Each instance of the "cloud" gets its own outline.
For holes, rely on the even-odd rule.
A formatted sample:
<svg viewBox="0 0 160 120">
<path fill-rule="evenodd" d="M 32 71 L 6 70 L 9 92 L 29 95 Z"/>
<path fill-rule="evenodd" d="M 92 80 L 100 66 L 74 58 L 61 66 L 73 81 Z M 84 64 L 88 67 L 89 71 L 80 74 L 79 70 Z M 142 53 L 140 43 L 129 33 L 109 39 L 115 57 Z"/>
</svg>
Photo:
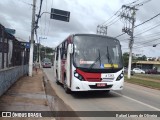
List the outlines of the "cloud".
<svg viewBox="0 0 160 120">
<path fill-rule="evenodd" d="M 47 46 L 53 47 L 58 44 L 68 36 L 74 33 L 96 33 L 96 29 L 97 25 L 102 23 L 112 16 L 116 11 L 120 9 L 123 4 L 127 4 L 132 2 L 135 0 L 129 1 L 131 0 L 99 0 L 101 1 L 93 0 L 44 0 L 43 3 L 42 12 L 50 12 L 51 8 L 55 8 L 63 10 L 70 11 L 71 12 L 70 17 L 70 22 L 59 21 L 51 19 L 49 14 L 43 14 L 39 22 L 38 36 L 47 37 L 47 40 L 43 41 L 42 43 Z M 31 7 L 32 1 L 30 0 L 0 0 L 0 23 L 9 28 L 16 29 L 16 36 L 28 40 L 31 33 L 32 5 Z M 136 25 L 150 18 L 159 13 L 160 10 L 159 5 L 160 1 L 155 0 L 151 0 L 151 1 L 139 7 L 136 16 Z M 108 27 L 108 35 L 114 37 L 122 33 L 123 23 L 120 21 Z M 159 22 L 159 17 L 135 29 L 134 35 L 145 30 L 148 28 L 153 26 Z M 158 51 L 158 47 L 154 48 L 150 47 L 143 47 L 143 44 L 141 50 L 143 50 L 143 54 L 147 54 L 147 55 L 151 54 L 157 56 L 159 55 Z M 144 37 L 149 33 L 154 33 L 160 30 L 158 26 L 157 28 L 139 36 L 142 39 L 135 39 L 135 45 L 136 42 L 144 39 L 149 40 L 149 38 Z M 128 48 L 128 40 L 124 40 L 130 36 L 124 35 L 118 38 L 121 42 L 123 48 Z M 37 0 L 36 14 L 38 13 L 39 7 L 39 0 Z M 134 52 L 139 52 L 140 49 L 135 49 Z M 128 49 L 123 49 L 123 51 L 128 51 Z M 138 1 L 141 2 L 143 1 Z"/>
</svg>

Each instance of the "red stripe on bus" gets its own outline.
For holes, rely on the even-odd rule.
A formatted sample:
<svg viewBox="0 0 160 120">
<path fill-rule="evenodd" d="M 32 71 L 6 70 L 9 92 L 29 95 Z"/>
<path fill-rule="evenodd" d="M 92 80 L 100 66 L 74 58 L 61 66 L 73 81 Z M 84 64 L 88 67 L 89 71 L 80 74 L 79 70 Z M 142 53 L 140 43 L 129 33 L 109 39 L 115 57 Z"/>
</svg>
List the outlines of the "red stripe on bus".
<svg viewBox="0 0 160 120">
<path fill-rule="evenodd" d="M 84 81 L 95 82 L 101 82 L 101 73 L 93 73 L 85 72 L 79 69 L 76 69 L 77 73 L 81 75 L 82 76 L 84 76 L 82 77 L 86 80 Z"/>
</svg>

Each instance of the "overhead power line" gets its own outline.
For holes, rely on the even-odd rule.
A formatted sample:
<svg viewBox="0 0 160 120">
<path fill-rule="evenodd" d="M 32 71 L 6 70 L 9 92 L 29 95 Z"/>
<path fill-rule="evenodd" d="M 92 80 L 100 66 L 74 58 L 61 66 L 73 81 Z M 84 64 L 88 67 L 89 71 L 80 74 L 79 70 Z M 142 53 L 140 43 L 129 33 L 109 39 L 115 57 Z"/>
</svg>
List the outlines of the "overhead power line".
<svg viewBox="0 0 160 120">
<path fill-rule="evenodd" d="M 147 20 L 135 26 L 135 28 L 142 25 L 146 23 L 159 16 L 160 14 L 159 12 L 158 14 Z"/>
<path fill-rule="evenodd" d="M 142 2 L 137 4 L 133 5 L 135 7 L 140 6 L 138 7 L 142 6 L 147 3 L 151 1 L 152 0 L 146 0 Z"/>
<path fill-rule="evenodd" d="M 51 19 L 49 19 L 49 24 L 48 22 L 49 26 L 48 24 L 48 30 L 46 36 L 49 34 L 50 30 L 50 25 Z M 53 0 L 52 0 L 51 4 L 51 8 L 53 8 Z"/>
<path fill-rule="evenodd" d="M 26 1 L 18 0 L 19 1 L 23 3 L 28 5 L 33 6 L 33 4 L 25 2 Z"/>
<path fill-rule="evenodd" d="M 133 27 L 136 28 L 152 20 L 160 15 L 160 13 L 158 13 L 158 14 L 147 20 Z M 116 36 L 115 38 L 117 38 L 127 33 L 123 33 L 121 34 Z"/>
<path fill-rule="evenodd" d="M 119 9 L 118 11 L 115 12 L 112 17 L 112 16 L 108 19 L 106 21 L 99 25 L 103 25 L 106 24 L 106 23 L 109 24 L 109 23 L 106 22 L 111 21 L 112 22 L 114 19 L 112 20 L 113 17 L 116 16 L 120 11 L 122 8 Z M 125 5 L 130 5 L 135 3 L 138 2 L 139 0 L 136 0 L 130 3 Z M 111 20 L 112 20 L 112 21 Z"/>
<path fill-rule="evenodd" d="M 154 45 L 147 45 L 145 46 L 141 46 L 133 47 L 133 49 L 138 49 L 146 47 L 150 47 Z M 129 49 L 127 48 L 122 48 L 125 49 Z"/>
<path fill-rule="evenodd" d="M 131 5 L 139 1 L 140 0 L 136 0 L 132 2 L 125 5 Z"/>
<path fill-rule="evenodd" d="M 135 37 L 142 34 L 147 32 L 155 28 L 160 26 L 160 22 L 159 24 L 149 29 L 137 34 L 133 37 Z"/>
<path fill-rule="evenodd" d="M 157 39 L 151 39 L 147 41 L 135 42 L 137 43 L 135 44 L 140 43 L 139 45 L 142 45 L 153 42 L 154 41 L 160 40 L 160 38 L 155 38 Z"/>
<path fill-rule="evenodd" d="M 121 12 L 119 11 L 123 8 L 121 8 L 116 12 L 115 12 L 113 16 L 112 16 L 104 22 L 101 24 L 99 25 L 104 25 L 105 24 L 109 21 L 115 16 L 116 16 L 118 12 Z"/>
<path fill-rule="evenodd" d="M 155 32 L 157 33 L 153 33 L 145 35 L 146 36 L 145 37 L 149 38 L 153 37 L 158 36 L 160 35 L 160 32 Z M 139 38 L 143 38 L 144 36 L 138 36 L 140 37 L 135 37 L 135 39 Z"/>
</svg>

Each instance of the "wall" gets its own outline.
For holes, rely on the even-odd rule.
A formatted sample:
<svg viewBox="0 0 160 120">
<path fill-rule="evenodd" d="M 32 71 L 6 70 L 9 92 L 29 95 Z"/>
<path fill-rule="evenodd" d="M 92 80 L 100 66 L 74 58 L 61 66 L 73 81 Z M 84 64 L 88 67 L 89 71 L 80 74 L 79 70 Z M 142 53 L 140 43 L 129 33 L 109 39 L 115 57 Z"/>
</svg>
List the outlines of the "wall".
<svg viewBox="0 0 160 120">
<path fill-rule="evenodd" d="M 0 70 L 0 96 L 5 92 L 9 89 L 8 88 L 12 86 L 14 82 L 15 82 L 21 77 L 24 75 L 28 74 L 28 65 L 24 65 L 22 66 L 18 66 L 5 69 Z"/>
</svg>

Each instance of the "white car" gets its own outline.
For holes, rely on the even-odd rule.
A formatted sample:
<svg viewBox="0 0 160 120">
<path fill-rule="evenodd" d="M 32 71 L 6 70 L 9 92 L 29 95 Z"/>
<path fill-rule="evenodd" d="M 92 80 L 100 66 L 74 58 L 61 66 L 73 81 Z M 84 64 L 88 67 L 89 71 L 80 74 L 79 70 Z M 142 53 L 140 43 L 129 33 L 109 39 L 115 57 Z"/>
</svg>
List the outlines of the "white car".
<svg viewBox="0 0 160 120">
<path fill-rule="evenodd" d="M 145 71 L 139 68 L 135 68 L 132 70 L 136 73 L 141 73 L 145 74 Z"/>
</svg>

